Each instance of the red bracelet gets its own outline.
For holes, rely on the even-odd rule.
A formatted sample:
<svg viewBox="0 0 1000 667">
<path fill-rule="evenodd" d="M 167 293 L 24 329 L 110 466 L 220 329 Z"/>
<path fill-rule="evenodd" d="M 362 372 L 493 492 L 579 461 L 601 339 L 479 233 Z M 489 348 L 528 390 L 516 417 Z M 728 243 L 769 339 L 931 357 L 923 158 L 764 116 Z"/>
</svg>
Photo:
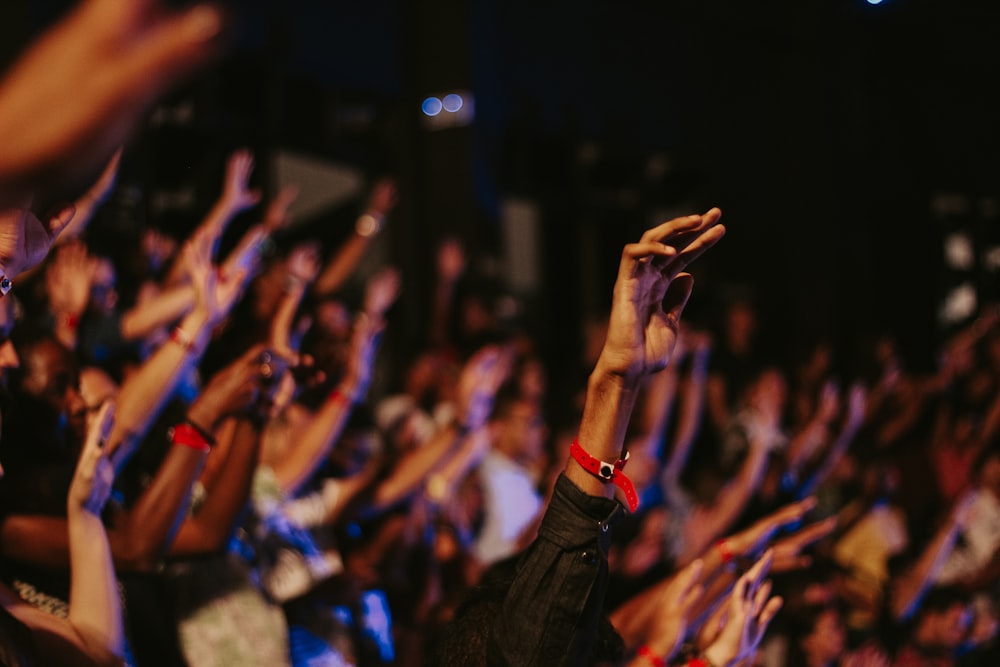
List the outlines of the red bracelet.
<svg viewBox="0 0 1000 667">
<path fill-rule="evenodd" d="M 655 667 L 666 667 L 666 662 L 661 656 L 656 655 L 646 644 L 638 649 L 637 655 L 646 659 Z"/>
<path fill-rule="evenodd" d="M 720 554 L 724 563 L 728 564 L 734 560 L 734 553 L 729 549 L 728 541 L 724 539 L 721 539 L 716 542 L 716 547 Z"/>
<path fill-rule="evenodd" d="M 712 667 L 709 663 L 701 658 L 697 657 L 693 657 L 686 662 L 686 667 Z"/>
<path fill-rule="evenodd" d="M 193 350 L 195 346 L 195 342 L 193 338 L 182 329 L 179 327 L 175 327 L 171 333 L 170 340 L 179 345 L 187 352 L 189 352 Z"/>
<path fill-rule="evenodd" d="M 339 402 L 347 405 L 351 405 L 355 402 L 352 395 L 348 394 L 341 390 L 339 386 L 334 388 L 328 396 L 328 400 L 335 402 Z"/>
<path fill-rule="evenodd" d="M 630 511 L 634 513 L 639 504 L 638 497 L 632 482 L 623 472 L 623 468 L 629 457 L 628 451 L 624 457 L 613 463 L 609 463 L 596 458 L 584 450 L 577 440 L 573 441 L 570 451 L 572 458 L 583 467 L 586 471 L 605 482 L 610 482 L 623 491 Z"/>
<path fill-rule="evenodd" d="M 184 422 L 176 425 L 171 429 L 170 436 L 172 444 L 184 446 L 207 453 L 211 450 L 210 443 L 200 431 L 189 423 Z"/>
</svg>

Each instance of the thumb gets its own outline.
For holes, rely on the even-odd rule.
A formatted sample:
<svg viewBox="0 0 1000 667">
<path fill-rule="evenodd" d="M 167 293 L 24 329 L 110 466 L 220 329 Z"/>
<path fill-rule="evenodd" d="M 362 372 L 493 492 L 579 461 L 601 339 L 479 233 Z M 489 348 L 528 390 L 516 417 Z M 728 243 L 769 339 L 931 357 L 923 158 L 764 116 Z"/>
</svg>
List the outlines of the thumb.
<svg viewBox="0 0 1000 667">
<path fill-rule="evenodd" d="M 48 228 L 50 235 L 54 238 L 58 237 L 61 232 L 67 227 L 72 220 L 76 212 L 76 207 L 71 204 L 63 207 L 54 215 L 48 221 Z"/>
<path fill-rule="evenodd" d="M 679 273 L 671 282 L 667 290 L 662 303 L 663 309 L 669 318 L 676 323 L 678 322 L 692 292 L 694 281 L 693 275 L 686 273 Z"/>
</svg>

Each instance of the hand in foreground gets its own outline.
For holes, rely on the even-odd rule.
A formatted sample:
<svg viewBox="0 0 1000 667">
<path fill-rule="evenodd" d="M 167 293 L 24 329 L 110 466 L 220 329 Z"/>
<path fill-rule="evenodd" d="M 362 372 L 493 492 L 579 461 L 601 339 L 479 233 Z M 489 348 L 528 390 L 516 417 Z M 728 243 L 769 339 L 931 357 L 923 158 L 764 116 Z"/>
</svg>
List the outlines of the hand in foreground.
<svg viewBox="0 0 1000 667">
<path fill-rule="evenodd" d="M 99 516 L 110 494 L 114 478 L 114 469 L 104 450 L 104 444 L 111 431 L 114 418 L 114 403 L 109 400 L 104 403 L 96 414 L 89 421 L 86 438 L 68 494 L 67 505 L 69 514 L 80 511 Z"/>
<path fill-rule="evenodd" d="M 717 207 L 704 214 L 677 218 L 647 231 L 637 243 L 627 245 L 624 249 L 614 290 L 608 333 L 598 364 L 605 373 L 633 380 L 663 369 L 669 360 L 678 336 L 679 319 L 693 288 L 693 277 L 684 271 L 689 264 L 723 237 L 726 229 L 718 223 L 722 213 Z"/>
<path fill-rule="evenodd" d="M 216 39 L 224 28 L 221 11 L 202 3 L 182 11 L 166 10 L 159 1 L 85 0 L 39 38 L 19 58 L 0 84 L 0 182 L 0 204 L 7 205 L 26 194 L 40 190 L 63 191 L 85 188 L 127 138 L 154 100 L 217 53 Z"/>
<path fill-rule="evenodd" d="M 44 259 L 58 236 L 72 220 L 75 210 L 72 206 L 65 207 L 44 224 L 30 209 L 30 203 L 26 201 L 19 206 L 0 211 L 0 270 L 8 279 L 13 280 L 20 274 L 34 267 Z"/>
</svg>

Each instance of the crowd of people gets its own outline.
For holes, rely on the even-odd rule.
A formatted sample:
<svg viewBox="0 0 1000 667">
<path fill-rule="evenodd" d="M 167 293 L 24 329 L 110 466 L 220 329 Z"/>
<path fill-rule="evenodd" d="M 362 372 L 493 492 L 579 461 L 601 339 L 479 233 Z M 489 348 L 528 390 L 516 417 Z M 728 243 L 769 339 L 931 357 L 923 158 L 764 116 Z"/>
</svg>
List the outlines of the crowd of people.
<svg viewBox="0 0 1000 667">
<path fill-rule="evenodd" d="M 375 239 L 392 230 L 396 185 L 391 178 L 372 183 L 353 230 L 335 246 L 286 234 L 294 186 L 265 197 L 251 187 L 254 154 L 234 148 L 219 178 L 219 197 L 192 233 L 181 237 L 151 226 L 126 254 L 89 224 L 115 189 L 121 157 L 136 126 L 159 96 L 217 54 L 227 17 L 211 5 L 171 11 L 155 4 L 85 0 L 26 50 L 0 83 L 0 378 L 3 383 L 0 438 L 0 663 L 11 665 L 245 666 L 538 665 L 853 667 L 992 664 L 998 654 L 1000 550 L 1000 310 L 987 308 L 941 343 L 933 372 L 917 371 L 900 352 L 904 332 L 880 331 L 844 351 L 827 339 L 804 340 L 786 357 L 764 352 L 757 304 L 745 293 L 726 302 L 715 321 L 682 320 L 700 257 L 725 236 L 719 208 L 663 222 L 623 248 L 610 308 L 581 368 L 588 381 L 553 415 L 547 363 L 528 330 L 504 322 L 491 295 L 476 293 L 462 242 L 444 238 L 428 269 L 437 277 L 423 339 L 411 348 L 394 384 L 374 389 L 373 376 L 405 277 L 391 264 L 369 273 L 358 293 L 350 288 Z M 59 103 L 71 81 L 75 104 Z"/>
</svg>

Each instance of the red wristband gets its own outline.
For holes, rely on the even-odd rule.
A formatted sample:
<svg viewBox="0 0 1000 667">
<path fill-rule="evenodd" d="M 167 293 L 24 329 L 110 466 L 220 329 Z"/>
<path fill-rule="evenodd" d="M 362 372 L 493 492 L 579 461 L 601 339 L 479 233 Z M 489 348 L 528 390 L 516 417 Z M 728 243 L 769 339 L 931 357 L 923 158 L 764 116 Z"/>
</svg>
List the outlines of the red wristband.
<svg viewBox="0 0 1000 667">
<path fill-rule="evenodd" d="M 174 426 L 171 430 L 170 436 L 172 444 L 189 447 L 206 453 L 211 450 L 210 443 L 200 431 L 192 425 L 188 423 L 181 423 Z"/>
<path fill-rule="evenodd" d="M 729 548 L 728 542 L 724 539 L 721 539 L 716 542 L 716 547 L 720 554 L 724 563 L 728 564 L 733 561 L 734 555 Z"/>
<path fill-rule="evenodd" d="M 586 471 L 605 482 L 611 482 L 624 493 L 630 511 L 634 513 L 638 506 L 638 497 L 632 482 L 623 472 L 623 468 L 629 457 L 628 451 L 624 457 L 613 463 L 609 463 L 596 458 L 584 450 L 577 440 L 573 441 L 570 451 L 572 458 L 583 467 Z"/>
<path fill-rule="evenodd" d="M 688 660 L 685 667 L 711 667 L 708 662 L 698 657 L 695 657 Z"/>
<path fill-rule="evenodd" d="M 644 645 L 638 649 L 637 655 L 646 659 L 655 667 L 667 667 L 666 662 L 663 658 L 655 654 L 649 647 Z"/>
<path fill-rule="evenodd" d="M 350 406 L 354 401 L 352 397 L 341 390 L 340 387 L 336 387 L 331 392 L 328 397 L 330 401 L 343 403 Z"/>
<path fill-rule="evenodd" d="M 193 350 L 195 346 L 195 342 L 193 338 L 182 329 L 179 327 L 175 327 L 172 331 L 170 337 L 171 341 L 178 344 L 187 352 L 189 352 Z"/>
</svg>

